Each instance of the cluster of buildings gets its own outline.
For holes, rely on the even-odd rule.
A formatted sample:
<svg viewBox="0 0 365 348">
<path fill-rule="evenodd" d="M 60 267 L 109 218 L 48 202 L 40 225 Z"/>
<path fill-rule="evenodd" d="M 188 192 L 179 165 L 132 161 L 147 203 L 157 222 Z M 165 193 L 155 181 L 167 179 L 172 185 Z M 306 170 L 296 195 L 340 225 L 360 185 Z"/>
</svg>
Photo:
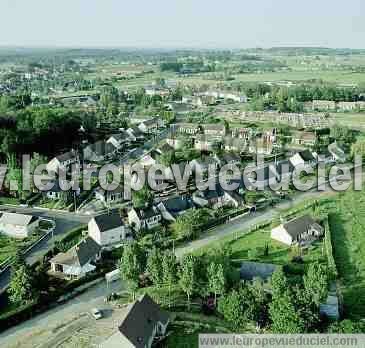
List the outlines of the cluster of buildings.
<svg viewBox="0 0 365 348">
<path fill-rule="evenodd" d="M 365 101 L 353 101 L 355 102 L 342 101 L 336 102 L 338 101 L 322 100 L 313 100 L 313 102 L 307 104 L 305 108 L 315 111 L 358 111 L 365 110 Z"/>
<path fill-rule="evenodd" d="M 173 149 L 177 150 L 181 148 L 184 143 L 184 139 L 189 138 L 193 143 L 194 149 L 203 152 L 211 152 L 215 150 L 224 150 L 230 152 L 235 152 L 240 153 L 247 152 L 253 154 L 271 154 L 274 148 L 277 144 L 277 131 L 275 128 L 262 132 L 256 132 L 252 129 L 248 128 L 236 128 L 229 131 L 224 124 L 206 124 L 184 123 L 180 123 L 170 125 L 170 131 L 166 141 Z"/>
<path fill-rule="evenodd" d="M 248 122 L 271 122 L 269 123 L 288 125 L 292 127 L 299 128 L 310 129 L 308 128 L 317 129 L 321 129 L 329 127 L 329 122 L 325 115 L 319 114 L 289 113 L 282 113 L 274 111 L 248 111 L 240 113 L 241 114 L 235 117 L 241 121 Z"/>
</svg>

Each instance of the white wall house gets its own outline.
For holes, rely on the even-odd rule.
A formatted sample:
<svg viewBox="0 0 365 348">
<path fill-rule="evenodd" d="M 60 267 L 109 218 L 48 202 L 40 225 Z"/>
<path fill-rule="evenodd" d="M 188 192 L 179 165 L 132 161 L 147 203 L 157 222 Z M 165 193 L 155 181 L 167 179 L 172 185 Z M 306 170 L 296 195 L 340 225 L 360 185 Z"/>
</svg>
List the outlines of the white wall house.
<svg viewBox="0 0 365 348">
<path fill-rule="evenodd" d="M 35 216 L 22 214 L 12 213 L 8 213 L 6 212 L 1 215 L 0 220 L 0 233 L 1 233 L 13 238 L 23 239 L 29 237 L 39 225 L 39 218 Z"/>
<path fill-rule="evenodd" d="M 70 279 L 81 278 L 89 273 L 94 271 L 96 267 L 93 263 L 97 261 L 100 257 L 101 248 L 95 240 L 89 237 L 87 237 L 81 241 L 75 246 L 69 250 L 65 253 L 60 253 L 58 254 L 50 260 L 51 267 L 51 271 L 58 274 L 63 274 L 65 277 Z"/>
<path fill-rule="evenodd" d="M 111 248 L 126 239 L 127 229 L 118 213 L 111 214 L 105 214 L 97 216 L 90 220 L 88 224 L 88 235 L 94 240 L 103 248 Z"/>
<path fill-rule="evenodd" d="M 138 232 L 141 229 L 146 229 L 150 230 L 160 225 L 162 220 L 162 216 L 159 210 L 154 206 L 150 207 L 142 208 L 139 209 L 133 208 L 128 212 L 128 219 L 129 225 L 133 226 Z"/>
<path fill-rule="evenodd" d="M 287 222 L 276 227 L 271 230 L 271 238 L 287 245 L 301 245 L 308 244 L 319 238 L 323 233 L 323 227 L 316 223 L 309 215 L 305 215 Z"/>
<path fill-rule="evenodd" d="M 61 170 L 66 170 L 67 167 L 79 161 L 79 159 L 76 152 L 74 151 L 70 151 L 68 152 L 55 157 L 46 165 L 46 169 L 50 172 L 58 173 L 60 169 Z"/>
</svg>

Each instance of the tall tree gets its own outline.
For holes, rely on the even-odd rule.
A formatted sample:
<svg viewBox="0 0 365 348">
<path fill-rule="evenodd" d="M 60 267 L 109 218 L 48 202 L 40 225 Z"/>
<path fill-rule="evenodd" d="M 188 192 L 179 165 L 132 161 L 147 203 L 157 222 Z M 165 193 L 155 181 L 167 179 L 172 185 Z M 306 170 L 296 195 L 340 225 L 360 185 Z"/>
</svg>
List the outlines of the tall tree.
<svg viewBox="0 0 365 348">
<path fill-rule="evenodd" d="M 186 255 L 181 262 L 180 266 L 179 279 L 179 284 L 184 293 L 187 295 L 188 307 L 189 310 L 190 308 L 190 299 L 193 293 L 196 283 L 196 258 L 192 255 Z"/>
<path fill-rule="evenodd" d="M 149 254 L 147 260 L 147 271 L 149 275 L 150 278 L 155 286 L 161 286 L 163 282 L 162 258 L 161 251 L 158 249 L 154 247 Z"/>
<path fill-rule="evenodd" d="M 315 262 L 310 264 L 307 272 L 303 278 L 305 291 L 308 299 L 311 299 L 313 303 L 319 307 L 320 303 L 321 303 L 326 299 L 328 292 L 328 273 L 326 267 L 319 263 Z"/>
<path fill-rule="evenodd" d="M 177 281 L 177 262 L 176 257 L 174 253 L 170 251 L 165 251 L 162 258 L 162 265 L 163 283 L 168 286 L 169 298 L 169 306 L 171 306 L 171 288 L 173 284 Z"/>
<path fill-rule="evenodd" d="M 8 291 L 10 295 L 11 302 L 22 305 L 28 303 L 33 300 L 35 300 L 36 294 L 34 283 L 33 279 L 27 266 L 22 266 L 16 270 L 12 277 Z"/>
<path fill-rule="evenodd" d="M 129 289 L 133 296 L 133 299 L 135 299 L 135 293 L 138 288 L 139 284 L 139 278 L 141 274 L 145 268 L 145 262 L 143 253 L 137 243 L 133 243 L 125 246 L 123 253 L 122 258 L 120 262 L 119 267 L 121 274 L 122 279 L 126 282 Z"/>
<path fill-rule="evenodd" d="M 286 291 L 279 297 L 274 297 L 269 307 L 269 312 L 272 323 L 271 328 L 274 333 L 287 334 L 304 333 L 304 325 L 299 315 L 296 310 L 291 297 L 288 291 Z"/>
<path fill-rule="evenodd" d="M 214 293 L 215 305 L 217 301 L 217 295 L 221 295 L 224 293 L 225 289 L 225 279 L 224 272 L 222 264 L 217 264 L 213 261 L 208 267 L 208 288 L 210 292 Z"/>
</svg>

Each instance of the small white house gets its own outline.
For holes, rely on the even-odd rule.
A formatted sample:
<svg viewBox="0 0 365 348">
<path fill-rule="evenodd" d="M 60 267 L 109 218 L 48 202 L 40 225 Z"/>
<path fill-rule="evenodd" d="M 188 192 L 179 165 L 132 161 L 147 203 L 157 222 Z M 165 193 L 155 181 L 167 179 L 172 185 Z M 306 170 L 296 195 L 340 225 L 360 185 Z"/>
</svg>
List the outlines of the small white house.
<svg viewBox="0 0 365 348">
<path fill-rule="evenodd" d="M 303 150 L 305 151 L 301 151 L 295 154 L 289 159 L 291 163 L 294 167 L 301 166 L 311 166 L 315 165 L 316 161 L 316 158 L 310 150 Z"/>
<path fill-rule="evenodd" d="M 60 253 L 58 254 L 50 260 L 51 268 L 51 272 L 58 274 L 62 274 L 68 278 L 73 279 L 77 278 L 81 278 L 88 274 L 96 269 L 96 267 L 93 263 L 100 259 L 100 255 L 101 247 L 93 238 L 88 237 L 81 241 L 75 246 L 69 250 L 65 253 Z"/>
<path fill-rule="evenodd" d="M 128 219 L 129 225 L 133 226 L 138 231 L 141 229 L 145 229 L 149 230 L 154 228 L 160 225 L 162 220 L 162 216 L 159 210 L 154 206 L 149 207 L 139 208 L 132 208 L 128 213 Z"/>
<path fill-rule="evenodd" d="M 305 215 L 298 218 L 293 219 L 276 227 L 271 230 L 271 238 L 278 241 L 290 246 L 293 245 L 301 245 L 308 244 L 319 238 L 323 233 L 323 227 L 316 223 L 309 215 Z"/>
<path fill-rule="evenodd" d="M 122 219 L 118 213 L 113 213 L 109 214 L 105 214 L 97 216 L 90 220 L 88 224 L 88 235 L 94 240 L 103 248 L 107 248 L 122 242 L 126 237 L 127 231 Z"/>
<path fill-rule="evenodd" d="M 77 153 L 74 151 L 70 151 L 68 152 L 55 157 L 46 165 L 46 169 L 50 172 L 58 173 L 60 169 L 61 170 L 66 170 L 68 166 L 78 162 L 79 160 Z"/>
<path fill-rule="evenodd" d="M 13 238 L 23 239 L 29 237 L 39 225 L 39 218 L 35 216 L 15 213 L 4 212 L 0 218 L 0 233 L 1 233 Z"/>
</svg>

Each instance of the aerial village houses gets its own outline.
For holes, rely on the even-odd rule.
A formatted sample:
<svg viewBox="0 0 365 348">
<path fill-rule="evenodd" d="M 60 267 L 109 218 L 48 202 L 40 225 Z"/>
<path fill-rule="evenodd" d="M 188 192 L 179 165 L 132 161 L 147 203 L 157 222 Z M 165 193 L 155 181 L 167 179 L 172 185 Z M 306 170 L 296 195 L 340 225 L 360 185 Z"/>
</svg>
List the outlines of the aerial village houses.
<svg viewBox="0 0 365 348">
<path fill-rule="evenodd" d="M 93 162 L 101 162 L 108 158 L 112 157 L 118 149 L 118 148 L 113 145 L 113 143 L 109 142 L 110 143 L 103 141 L 99 141 L 95 143 L 87 146 L 83 151 L 83 157 L 84 161 Z"/>
<path fill-rule="evenodd" d="M 146 294 L 128 306 L 124 312 L 117 332 L 111 336 L 99 346 L 102 348 L 151 348 L 154 342 L 155 338 L 161 337 L 165 335 L 168 325 L 170 321 L 169 314 L 163 310 Z"/>
<path fill-rule="evenodd" d="M 149 134 L 155 133 L 159 130 L 157 129 L 163 126 L 162 120 L 161 122 L 158 118 L 152 118 L 141 122 L 138 126 L 139 129 L 142 133 Z"/>
<path fill-rule="evenodd" d="M 317 141 L 317 137 L 315 133 L 311 132 L 301 131 L 297 131 L 292 134 L 292 144 L 296 145 L 309 146 L 311 147 L 315 145 Z"/>
<path fill-rule="evenodd" d="M 158 206 L 157 206 L 160 211 L 163 218 L 167 221 L 172 222 L 176 221 L 176 218 L 181 215 L 185 213 L 187 210 L 195 208 L 195 205 L 190 197 L 186 196 L 179 196 L 171 198 L 170 198 L 158 204 Z"/>
<path fill-rule="evenodd" d="M 96 267 L 93 263 L 100 259 L 100 254 L 101 248 L 99 244 L 91 237 L 87 237 L 79 242 L 78 244 L 69 250 L 65 253 L 60 253 L 58 254 L 50 260 L 51 268 L 52 273 L 61 275 L 69 279 L 76 279 L 81 278 L 85 276 L 89 273 L 94 271 Z"/>
<path fill-rule="evenodd" d="M 324 231 L 323 227 L 316 223 L 309 215 L 306 215 L 293 219 L 276 227 L 271 230 L 271 238 L 278 241 L 290 246 L 293 245 L 303 245 L 308 244 L 312 242 L 322 236 Z"/>
<path fill-rule="evenodd" d="M 15 213 L 3 212 L 0 218 L 0 234 L 3 234 L 13 238 L 22 239 L 29 237 L 39 225 L 39 218 L 35 216 Z"/>
<path fill-rule="evenodd" d="M 70 151 L 63 154 L 57 156 L 52 159 L 46 166 L 47 171 L 57 173 L 61 170 L 65 170 L 71 165 L 79 162 L 79 158 L 77 152 L 75 151 Z"/>
<path fill-rule="evenodd" d="M 88 234 L 97 244 L 103 248 L 109 248 L 115 246 L 119 244 L 126 239 L 127 233 L 127 228 L 124 224 L 122 219 L 119 213 L 113 212 L 114 213 L 100 215 L 96 216 L 89 221 L 88 226 Z"/>
<path fill-rule="evenodd" d="M 161 212 L 154 205 L 149 207 L 137 208 L 132 208 L 128 213 L 128 221 L 130 225 L 136 230 L 145 229 L 149 230 L 160 225 L 162 218 Z"/>
</svg>

